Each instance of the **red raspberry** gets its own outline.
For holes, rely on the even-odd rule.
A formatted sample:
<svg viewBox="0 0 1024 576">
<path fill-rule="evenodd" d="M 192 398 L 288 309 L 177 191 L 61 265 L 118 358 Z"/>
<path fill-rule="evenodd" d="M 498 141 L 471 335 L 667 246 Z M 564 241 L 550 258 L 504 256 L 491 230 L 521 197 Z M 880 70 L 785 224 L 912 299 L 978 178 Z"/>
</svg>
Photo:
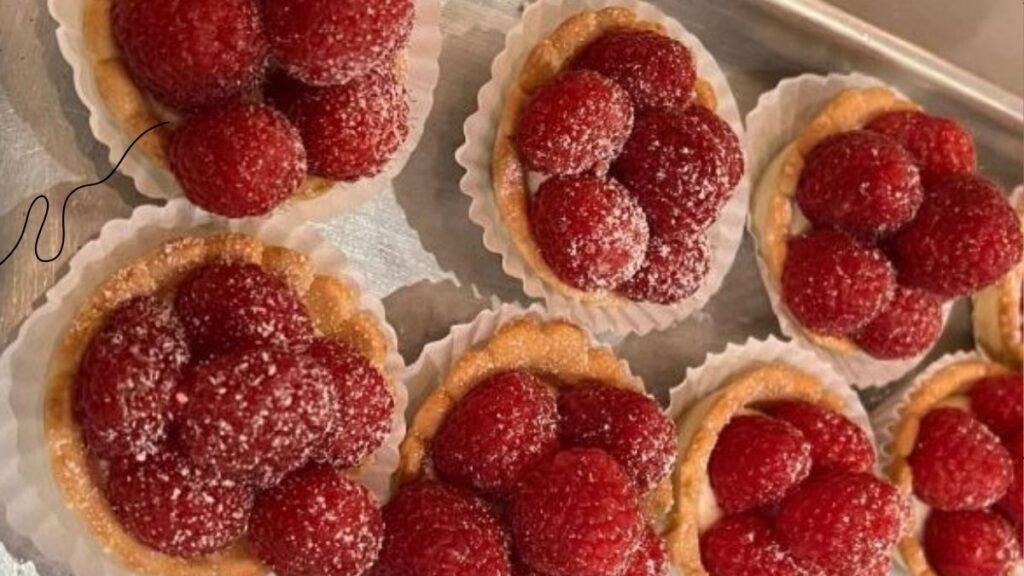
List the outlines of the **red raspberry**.
<svg viewBox="0 0 1024 576">
<path fill-rule="evenodd" d="M 520 483 L 511 509 L 512 531 L 519 552 L 526 563 L 539 572 L 556 576 L 585 576 L 622 574 L 627 567 L 630 557 L 639 545 L 643 535 L 644 521 L 639 509 L 636 492 L 626 474 L 613 458 L 600 450 L 590 449 L 572 449 L 557 454 L 551 460 L 527 473 Z"/>
<path fill-rule="evenodd" d="M 175 300 L 175 307 L 185 325 L 193 351 L 198 356 L 207 357 L 248 348 L 267 346 L 282 347 L 307 342 L 312 338 L 313 326 L 304 306 L 288 285 L 256 264 L 224 262 L 214 262 L 194 269 L 179 286 Z"/>
<path fill-rule="evenodd" d="M 163 452 L 140 461 L 136 458 L 116 459 L 110 467 L 106 495 L 111 507 L 125 529 L 141 542 L 165 554 L 186 558 L 200 557 L 223 549 L 242 537 L 248 526 L 253 497 L 252 490 L 242 484 L 217 478 L 193 466 L 177 453 Z"/>
<path fill-rule="evenodd" d="M 683 235 L 675 239 L 668 239 L 655 235 L 651 235 L 643 262 L 637 273 L 624 283 L 618 286 L 617 290 L 632 300 L 645 301 L 668 305 L 682 301 L 696 293 L 703 283 L 710 269 L 710 248 L 705 234 L 701 233 Z"/>
<path fill-rule="evenodd" d="M 508 576 L 512 573 L 508 540 L 508 536 L 489 511 L 483 501 L 469 494 L 435 483 L 422 482 L 402 488 L 385 507 L 383 512 L 386 528 L 384 543 L 378 562 L 372 572 L 373 576 Z"/>
<path fill-rule="evenodd" d="M 943 297 L 951 298 L 969 294 L 999 279 L 1020 260 L 1024 242 L 1018 217 L 995 184 L 974 176 L 950 176 L 934 187 L 913 221 L 894 237 L 891 253 L 902 283 L 929 291 Z"/>
<path fill-rule="evenodd" d="M 174 393 L 189 357 L 184 328 L 169 306 L 151 297 L 138 297 L 122 304 L 110 314 L 103 326 L 90 342 L 80 363 L 75 382 L 75 414 L 90 452 L 101 459 L 122 456 L 143 456 L 155 453 L 164 439 L 171 416 Z"/>
<path fill-rule="evenodd" d="M 860 568 L 871 565 L 879 556 L 888 554 L 900 534 L 905 505 L 897 488 L 868 474 L 858 473 L 828 473 L 814 476 L 796 488 L 783 502 L 776 518 L 776 532 L 780 542 L 801 562 L 833 574 L 854 574 Z"/>
<path fill-rule="evenodd" d="M 867 130 L 859 130 L 832 135 L 814 147 L 808 156 L 800 177 L 796 193 L 797 202 L 801 210 L 814 225 L 839 229 L 860 238 L 869 239 L 890 234 L 911 220 L 921 204 L 924 194 L 918 171 L 909 153 L 888 137 Z"/>
<path fill-rule="evenodd" d="M 230 98 L 255 85 L 263 72 L 267 58 L 267 47 L 260 18 L 260 3 L 254 0 L 114 0 L 112 7 L 113 34 L 135 82 L 159 100 L 175 108 L 194 108 Z"/>
<path fill-rule="evenodd" d="M 431 446 L 434 467 L 439 478 L 456 486 L 495 495 L 504 495 L 525 471 L 558 449 L 557 406 L 553 392 L 534 376 L 523 372 L 507 372 L 492 376 L 469 392 L 447 416 Z"/>
<path fill-rule="evenodd" d="M 871 121 L 866 128 L 886 135 L 896 141 L 911 154 L 921 173 L 921 177 L 927 191 L 930 187 L 947 175 L 956 174 L 973 174 L 976 169 L 976 156 L 973 138 L 967 130 L 957 122 L 950 119 L 932 116 L 916 111 L 895 111 L 882 114 Z"/>
<path fill-rule="evenodd" d="M 637 108 L 653 107 L 683 109 L 690 103 L 694 96 L 694 87 L 696 72 L 692 56 L 684 44 L 664 35 L 647 31 L 625 31 L 604 35 L 587 46 L 573 63 L 573 68 L 593 70 L 616 82 L 628 92 Z"/>
<path fill-rule="evenodd" d="M 670 571 L 668 556 L 664 541 L 648 526 L 641 538 L 640 546 L 633 555 L 629 566 L 623 576 L 668 576 Z"/>
<path fill-rule="evenodd" d="M 931 567 L 942 576 L 1003 576 L 1008 574 L 1020 558 L 1020 552 L 1011 527 L 1000 516 L 984 511 L 958 511 L 948 512 L 933 510 L 925 523 L 924 544 L 926 557 Z"/>
<path fill-rule="evenodd" d="M 1013 464 L 1013 480 L 1005 496 L 996 505 L 997 509 L 1012 523 L 1017 530 L 1019 541 L 1024 548 L 1024 457 L 1022 453 L 1024 449 L 1024 436 L 1019 428 L 1013 435 L 1006 440 L 1006 446 L 1011 456 Z"/>
<path fill-rule="evenodd" d="M 690 235 L 711 225 L 742 174 L 743 162 L 738 139 L 725 122 L 701 106 L 692 106 L 682 111 L 652 109 L 638 114 L 635 127 L 621 154 L 613 166 L 613 174 L 636 196 L 647 215 L 653 232 L 666 238 Z"/>
<path fill-rule="evenodd" d="M 797 428 L 787 422 L 760 415 L 740 415 L 733 418 L 722 430 L 710 457 L 708 465 L 709 479 L 719 506 L 728 514 L 743 512 L 778 502 L 791 490 L 808 476 L 812 468 L 811 445 Z"/>
<path fill-rule="evenodd" d="M 596 381 L 584 381 L 561 392 L 558 402 L 558 411 L 561 418 L 560 437 L 565 446 L 585 448 L 597 448 L 605 451 L 619 463 L 633 482 L 639 494 L 645 493 L 667 477 L 675 460 L 677 449 L 676 434 L 674 424 L 662 411 L 653 398 L 634 391 L 611 387 Z"/>
<path fill-rule="evenodd" d="M 990 506 L 1004 495 L 1012 480 L 1012 462 L 1007 451 L 999 442 L 998 438 L 968 412 L 953 408 L 939 408 L 928 413 L 921 421 L 914 449 L 908 460 L 911 466 L 914 492 L 920 499 L 932 507 L 944 510 L 978 510 Z"/>
<path fill-rule="evenodd" d="M 276 62 L 293 76 L 308 84 L 324 86 L 344 84 L 375 69 L 386 67 L 395 55 L 406 43 L 412 28 L 414 5 L 413 0 L 376 0 L 372 3 L 355 0 L 282 0 L 264 3 L 264 18 L 268 38 Z"/>
<path fill-rule="evenodd" d="M 751 513 L 724 517 L 700 537 L 701 562 L 711 576 L 749 576 L 753 574 L 768 576 L 820 576 L 817 572 L 806 570 L 780 545 L 769 523 L 761 517 Z"/>
<path fill-rule="evenodd" d="M 799 430 L 810 445 L 814 471 L 826 470 L 854 472 L 870 472 L 875 463 L 875 455 L 873 447 L 865 431 L 841 414 L 818 405 L 800 401 L 783 401 L 764 406 L 764 411 L 771 416 L 787 422 Z"/>
<path fill-rule="evenodd" d="M 648 241 L 648 227 L 642 210 L 632 196 L 620 185 L 612 180 L 604 180 L 591 176 L 552 177 L 543 183 L 534 197 L 530 214 L 533 232 L 541 254 L 546 262 L 563 281 L 582 290 L 591 291 L 612 289 L 634 275 L 641 266 Z"/>
<path fill-rule="evenodd" d="M 312 466 L 290 474 L 277 486 L 259 495 L 254 506 L 249 539 L 258 557 L 279 576 L 311 576 L 325 574 L 336 576 L 358 576 L 365 573 L 377 559 L 384 538 L 384 521 L 373 496 L 368 489 L 348 479 L 330 467 Z"/>
<path fill-rule="evenodd" d="M 366 358 L 349 346 L 335 341 L 319 338 L 305 352 L 329 371 L 339 402 L 339 410 L 336 427 L 326 440 L 321 458 L 338 468 L 355 468 L 380 447 L 391 430 L 391 423 L 394 401 L 388 382 L 378 369 Z"/>
<path fill-rule="evenodd" d="M 266 214 L 296 192 L 306 176 L 306 154 L 298 132 L 282 114 L 267 106 L 245 103 L 230 103 L 187 117 L 172 134 L 169 151 L 170 166 L 188 199 L 199 207 L 219 215 L 234 218 Z"/>
<path fill-rule="evenodd" d="M 790 239 L 781 281 L 783 301 L 796 320 L 809 331 L 829 336 L 844 336 L 865 327 L 881 312 L 892 297 L 895 287 L 895 274 L 892 267 L 881 251 L 858 244 L 854 239 L 842 233 L 825 229 L 818 229 Z"/>
<path fill-rule="evenodd" d="M 382 69 L 369 72 L 342 85 L 321 88 L 304 85 L 281 75 L 275 76 L 268 86 L 268 99 L 292 121 L 300 132 L 308 158 L 310 173 L 339 181 L 353 181 L 373 176 L 381 172 L 408 136 L 409 111 L 406 90 L 392 70 Z"/>
<path fill-rule="evenodd" d="M 190 395 L 181 424 L 180 436 L 187 454 L 197 464 L 236 480 L 255 483 L 261 487 L 271 486 L 287 473 L 303 465 L 335 425 L 338 410 L 338 399 L 326 370 L 306 356 L 287 350 L 255 349 L 233 355 L 220 356 L 196 368 L 189 383 Z"/>
<path fill-rule="evenodd" d="M 1024 423 L 1024 378 L 1019 373 L 985 378 L 974 383 L 969 393 L 971 410 L 975 416 L 993 432 L 1002 438 L 1007 439 L 1020 432 Z"/>
<path fill-rule="evenodd" d="M 546 174 L 569 175 L 604 166 L 617 156 L 629 135 L 633 122 L 633 112 L 628 92 L 602 75 L 589 71 L 573 71 L 565 73 L 538 89 L 522 109 L 514 137 L 519 155 L 528 169 Z"/>
<path fill-rule="evenodd" d="M 875 318 L 853 335 L 854 342 L 864 351 L 876 359 L 896 359 L 911 358 L 929 349 L 939 338 L 942 328 L 942 302 L 930 293 L 897 285 L 892 298 Z"/>
</svg>

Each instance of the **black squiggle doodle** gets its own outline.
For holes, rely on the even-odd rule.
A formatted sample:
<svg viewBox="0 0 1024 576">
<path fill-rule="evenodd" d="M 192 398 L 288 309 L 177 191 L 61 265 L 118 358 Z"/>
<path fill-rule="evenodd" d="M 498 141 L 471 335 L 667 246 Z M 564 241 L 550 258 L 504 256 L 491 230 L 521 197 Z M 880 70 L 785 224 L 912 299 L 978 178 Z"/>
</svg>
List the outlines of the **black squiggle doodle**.
<svg viewBox="0 0 1024 576">
<path fill-rule="evenodd" d="M 56 254 L 50 258 L 43 258 L 39 252 L 39 245 L 44 227 L 47 221 L 51 203 L 46 195 L 39 195 L 34 198 L 28 208 L 20 235 L 11 250 L 0 262 L 0 268 L 11 258 L 18 248 L 25 235 L 33 209 L 37 202 L 42 201 L 44 208 L 44 213 L 38 229 L 34 246 L 35 258 L 42 263 L 47 263 L 55 261 L 63 251 L 66 238 L 66 232 L 65 223 L 67 206 L 72 196 L 79 190 L 103 184 L 117 172 L 120 166 L 137 142 L 150 132 L 170 123 L 165 121 L 150 127 L 137 136 L 130 144 L 110 172 L 101 180 L 76 187 L 67 196 L 64 200 L 61 211 L 61 240 Z"/>
</svg>

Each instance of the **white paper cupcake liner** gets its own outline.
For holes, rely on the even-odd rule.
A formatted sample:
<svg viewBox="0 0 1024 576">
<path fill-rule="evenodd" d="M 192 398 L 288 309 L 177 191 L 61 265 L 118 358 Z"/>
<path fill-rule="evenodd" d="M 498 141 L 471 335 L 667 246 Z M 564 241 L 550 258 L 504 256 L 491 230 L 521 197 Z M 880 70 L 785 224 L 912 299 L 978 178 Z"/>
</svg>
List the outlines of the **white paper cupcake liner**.
<svg viewBox="0 0 1024 576">
<path fill-rule="evenodd" d="M 426 120 L 433 105 L 434 92 L 439 76 L 439 58 L 442 46 L 440 0 L 415 0 L 414 25 L 406 51 L 405 82 L 410 108 L 408 137 L 379 175 L 352 182 L 337 182 L 325 193 L 312 199 L 287 202 L 277 211 L 296 221 L 321 221 L 353 209 L 385 188 L 402 170 L 422 137 Z M 137 135 L 124 132 L 105 104 L 99 92 L 83 33 L 83 0 L 48 0 L 49 12 L 58 24 L 57 39 L 62 54 L 73 70 L 74 83 L 77 94 L 90 113 L 89 125 L 94 137 L 108 147 L 110 163 L 115 163 Z M 137 189 L 146 197 L 170 199 L 182 196 L 181 188 L 171 173 L 157 165 L 142 153 L 132 153 L 124 161 L 119 169 L 134 180 Z"/>
<path fill-rule="evenodd" d="M 709 274 L 695 294 L 683 301 L 673 305 L 626 301 L 619 305 L 602 305 L 580 301 L 565 294 L 541 278 L 527 264 L 510 238 L 495 203 L 491 178 L 492 153 L 506 92 L 519 73 L 528 54 L 537 43 L 549 35 L 560 23 L 583 9 L 597 9 L 613 5 L 632 9 L 644 20 L 657 22 L 665 26 L 669 34 L 686 45 L 694 56 L 698 76 L 711 84 L 718 99 L 717 114 L 727 122 L 743 144 L 745 139 L 741 118 L 728 81 L 716 62 L 697 37 L 688 32 L 679 22 L 665 15 L 657 8 L 639 0 L 542 0 L 529 6 L 524 12 L 521 22 L 507 34 L 505 49 L 493 60 L 491 80 L 478 92 L 478 111 L 467 119 L 464 126 L 466 141 L 456 154 L 456 159 L 466 172 L 460 183 L 462 191 L 471 198 L 470 218 L 483 229 L 483 241 L 486 248 L 502 257 L 503 268 L 507 274 L 521 280 L 527 295 L 544 300 L 551 311 L 562 313 L 596 333 L 641 334 L 664 329 L 701 308 L 720 287 L 734 260 L 741 242 L 750 186 L 746 174 L 736 187 L 716 222 L 707 232 L 711 253 Z"/>
<path fill-rule="evenodd" d="M 882 81 L 857 73 L 847 75 L 831 74 L 827 76 L 808 74 L 783 80 L 778 86 L 760 97 L 755 107 L 746 117 L 749 172 L 756 195 L 760 177 L 776 155 L 802 131 L 838 93 L 845 89 L 887 86 Z M 748 218 L 748 230 L 756 246 L 758 268 L 774 312 L 785 335 L 803 342 L 844 377 L 851 384 L 859 388 L 882 386 L 904 376 L 920 363 L 927 354 L 926 350 L 909 359 L 889 360 L 876 359 L 859 350 L 846 353 L 831 352 L 810 342 L 805 333 L 783 304 L 779 287 L 771 278 L 761 256 L 759 240 L 753 230 L 752 218 Z M 948 302 L 943 308 L 943 327 L 945 325 L 953 305 Z M 800 220 L 799 209 L 795 207 L 796 220 Z"/>
<path fill-rule="evenodd" d="M 287 227 L 278 218 L 267 221 L 231 221 L 210 216 L 179 198 L 162 207 L 146 206 L 137 209 L 129 219 L 112 221 L 104 226 L 98 238 L 83 247 L 70 263 L 68 272 L 46 295 L 46 302 L 27 319 L 14 342 L 0 357 L 0 497 L 5 501 L 8 524 L 17 532 L 32 540 L 46 558 L 68 564 L 74 574 L 93 576 L 119 576 L 131 573 L 102 551 L 76 513 L 68 508 L 53 478 L 43 424 L 43 404 L 48 382 L 49 363 L 54 349 L 80 307 L 111 274 L 158 248 L 163 242 L 179 237 L 219 231 L 231 231 L 249 234 L 270 245 L 284 246 L 304 253 L 317 273 L 339 278 L 356 291 L 359 308 L 370 313 L 386 335 L 388 353 L 383 367 L 394 387 L 396 404 L 391 431 L 384 444 L 360 471 L 357 480 L 370 488 L 382 503 L 390 496 L 391 478 L 399 463 L 398 448 L 406 430 L 404 415 L 409 396 L 401 382 L 405 364 L 398 351 L 396 333 L 386 321 L 382 303 L 367 291 L 363 277 L 348 267 L 344 256 L 309 227 Z"/>
</svg>

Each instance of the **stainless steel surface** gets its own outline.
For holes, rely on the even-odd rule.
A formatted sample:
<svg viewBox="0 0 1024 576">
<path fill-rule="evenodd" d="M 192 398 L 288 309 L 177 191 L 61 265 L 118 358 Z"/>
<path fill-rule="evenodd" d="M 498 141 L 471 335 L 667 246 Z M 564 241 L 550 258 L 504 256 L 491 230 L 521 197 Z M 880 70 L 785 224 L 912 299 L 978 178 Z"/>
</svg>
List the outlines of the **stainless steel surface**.
<svg viewBox="0 0 1024 576">
<path fill-rule="evenodd" d="M 459 170 L 452 155 L 462 141 L 462 121 L 476 109 L 476 92 L 488 79 L 491 59 L 503 48 L 505 32 L 517 22 L 521 0 L 448 0 L 444 8 L 444 46 L 437 99 L 420 146 L 393 188 L 367 205 L 322 227 L 327 239 L 340 245 L 366 274 L 373 290 L 384 299 L 389 318 L 398 332 L 404 357 L 411 362 L 425 343 L 444 335 L 449 325 L 471 319 L 477 311 L 497 301 L 526 301 L 517 283 L 503 274 L 499 258 L 483 249 L 480 230 L 467 219 L 468 200 L 458 191 Z M 935 112 L 959 117 L 978 138 L 982 170 L 1008 188 L 1021 182 L 1021 100 L 929 57 L 914 47 L 809 0 L 653 0 L 700 37 L 728 74 L 742 112 L 750 111 L 759 95 L 783 78 L 804 72 L 861 71 L 887 80 Z M 0 125 L 0 172 L 4 178 L 0 201 L 0 258 L 16 240 L 31 197 L 48 193 L 56 206 L 73 187 L 110 170 L 105 149 L 90 136 L 85 109 L 74 94 L 70 71 L 57 50 L 53 26 L 42 1 L 0 0 Z M 779 332 L 754 265 L 751 243 L 747 239 L 721 291 L 704 310 L 666 332 L 624 339 L 615 345 L 660 396 L 708 353 L 732 342 Z M 970 39 L 931 45 L 940 55 L 967 65 L 984 58 L 988 79 L 1019 95 L 1024 8 L 1018 0 L 988 0 L 982 3 L 929 0 L 836 0 L 885 28 L 906 34 L 906 15 L 916 8 L 930 12 L 929 23 L 950 19 L 945 29 L 971 30 Z M 96 235 L 106 220 L 128 216 L 134 206 L 144 202 L 126 177 L 115 176 L 107 184 L 85 190 L 70 203 L 66 252 L 53 264 L 36 263 L 30 245 L 42 213 L 32 214 L 26 243 L 0 271 L 0 346 L 5 346 L 81 245 Z M 966 303 L 960 303 L 932 359 L 942 352 L 971 346 Z M 17 557 L 35 560 L 42 575 L 67 574 L 61 567 L 44 561 L 27 541 L 7 531 L 0 516 L 0 538 Z M 59 244 L 59 224 L 52 213 L 39 248 L 47 256 Z M 1016 54 L 1003 71 L 988 56 L 1008 50 Z M 970 20 L 975 14 L 999 32 L 990 34 Z M 917 43 L 933 37 L 928 29 L 914 29 Z M 886 391 L 863 395 L 873 405 Z M 976 7 L 966 15 L 960 3 Z"/>
</svg>

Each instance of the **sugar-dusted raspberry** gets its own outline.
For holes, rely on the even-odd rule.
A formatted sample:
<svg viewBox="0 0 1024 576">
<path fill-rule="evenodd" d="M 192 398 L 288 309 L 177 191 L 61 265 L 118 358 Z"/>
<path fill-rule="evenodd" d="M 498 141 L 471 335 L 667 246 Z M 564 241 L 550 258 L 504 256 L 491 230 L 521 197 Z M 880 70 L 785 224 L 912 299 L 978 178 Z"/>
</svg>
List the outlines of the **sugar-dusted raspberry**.
<svg viewBox="0 0 1024 576">
<path fill-rule="evenodd" d="M 117 0 L 112 3 L 111 16 L 114 36 L 135 82 L 159 100 L 175 108 L 194 108 L 229 98 L 256 84 L 264 69 L 267 58 L 267 46 L 260 18 L 260 3 L 256 0 Z"/>
<path fill-rule="evenodd" d="M 895 287 L 895 272 L 880 250 L 858 244 L 853 238 L 842 233 L 826 229 L 816 229 L 789 240 L 782 276 L 782 298 L 789 311 L 804 328 L 816 333 L 829 336 L 843 336 L 853 333 L 871 322 L 882 310 L 892 297 Z"/>
<path fill-rule="evenodd" d="M 855 333 L 852 337 L 855 343 L 865 352 L 875 358 L 884 359 L 894 359 L 911 358 L 929 349 L 940 336 L 942 328 L 942 302 L 935 296 L 927 292 L 897 285 L 890 301 L 873 320 Z"/>
<path fill-rule="evenodd" d="M 819 405 L 801 401 L 782 401 L 772 403 L 763 407 L 763 411 L 775 418 L 785 421 L 799 429 L 811 447 L 812 466 L 815 471 L 829 470 L 855 472 L 870 472 L 875 463 L 875 452 L 865 431 L 841 414 Z"/>
<path fill-rule="evenodd" d="M 558 411 L 561 418 L 560 435 L 564 446 L 601 449 L 616 459 L 633 481 L 638 493 L 644 493 L 667 477 L 675 460 L 677 447 L 675 427 L 653 398 L 635 391 L 612 387 L 597 381 L 584 381 L 561 391 L 558 401 Z"/>
<path fill-rule="evenodd" d="M 927 115 L 919 111 L 895 111 L 882 114 L 869 122 L 866 128 L 886 135 L 893 139 L 909 152 L 920 170 L 926 193 L 929 188 L 947 175 L 956 174 L 972 174 L 976 169 L 976 158 L 975 145 L 971 134 L 961 125 L 954 120 Z"/>
<path fill-rule="evenodd" d="M 338 411 L 338 397 L 326 369 L 305 355 L 283 349 L 254 349 L 249 351 L 218 357 L 195 369 L 189 383 L 189 396 L 181 424 L 180 437 L 185 450 L 194 463 L 232 479 L 254 483 L 262 487 L 270 486 L 287 473 L 303 465 L 334 428 Z"/>
<path fill-rule="evenodd" d="M 811 446 L 799 429 L 784 421 L 760 415 L 737 415 L 723 428 L 709 459 L 708 468 L 710 483 L 719 506 L 728 514 L 738 513 L 777 503 L 796 485 L 808 477 L 812 467 Z"/>
<path fill-rule="evenodd" d="M 782 503 L 777 514 L 775 528 L 780 542 L 803 564 L 823 570 L 830 574 L 853 574 L 861 567 L 870 565 L 879 555 L 888 554 L 900 534 L 905 505 L 897 488 L 867 473 L 836 473 L 815 474 L 795 489 Z"/>
<path fill-rule="evenodd" d="M 682 111 L 652 109 L 639 113 L 632 134 L 612 169 L 615 176 L 636 195 L 647 216 L 653 232 L 666 238 L 692 234 L 711 225 L 742 174 L 743 162 L 738 139 L 726 123 L 702 106 L 691 106 Z"/>
<path fill-rule="evenodd" d="M 210 263 L 195 269 L 180 283 L 175 300 L 175 307 L 185 325 L 194 354 L 200 357 L 210 357 L 218 354 L 263 346 L 281 347 L 309 342 L 313 335 L 313 325 L 303 304 L 286 283 L 255 264 L 222 261 Z"/>
<path fill-rule="evenodd" d="M 629 559 L 641 542 L 644 526 L 635 490 L 627 475 L 611 456 L 597 449 L 572 449 L 560 453 L 524 476 L 515 495 L 511 511 L 512 531 L 519 552 L 526 563 L 541 573 L 562 576 L 580 576 L 621 574 L 627 567 Z"/>
<path fill-rule="evenodd" d="M 388 382 L 380 371 L 365 357 L 348 345 L 324 338 L 318 338 L 306 350 L 306 354 L 328 370 L 338 398 L 338 413 L 334 430 L 327 437 L 318 457 L 338 468 L 349 468 L 357 466 L 381 446 L 390 431 L 394 401 Z"/>
<path fill-rule="evenodd" d="M 915 219 L 894 237 L 891 252 L 901 283 L 930 291 L 940 296 L 951 298 L 969 294 L 997 280 L 1021 259 L 1023 241 L 1019 218 L 995 184 L 975 176 L 949 176 L 934 187 L 921 207 Z"/>
<path fill-rule="evenodd" d="M 371 573 L 375 576 L 510 576 L 512 572 L 508 536 L 490 512 L 483 501 L 467 493 L 437 483 L 421 482 L 401 488 L 384 509 L 383 514 L 386 527 L 384 543 L 378 562 Z"/>
<path fill-rule="evenodd" d="M 243 484 L 219 478 L 190 464 L 183 456 L 173 452 L 162 452 L 144 459 L 130 458 L 114 460 L 110 466 L 105 495 L 123 527 L 141 542 L 165 554 L 186 558 L 203 556 L 225 548 L 240 538 L 247 529 L 253 501 L 253 491 Z"/>
<path fill-rule="evenodd" d="M 604 166 L 619 154 L 630 133 L 633 123 L 633 110 L 629 95 L 625 90 L 604 76 L 592 71 L 573 71 L 561 75 L 537 90 L 522 109 L 514 137 L 519 156 L 528 169 L 547 174 L 569 175 Z"/>
<path fill-rule="evenodd" d="M 276 0 L 264 4 L 264 18 L 267 35 L 275 61 L 293 76 L 308 84 L 323 86 L 344 84 L 375 69 L 388 67 L 399 49 L 405 45 L 411 32 L 414 9 L 414 0 L 377 0 L 373 2 L 363 2 L 356 0 Z"/>
<path fill-rule="evenodd" d="M 505 495 L 512 487 L 514 482 L 529 468 L 558 449 L 558 413 L 554 393 L 536 377 L 524 372 L 505 372 L 490 377 L 471 390 L 448 415 L 432 443 L 431 450 L 434 467 L 439 478 L 456 486 L 495 495 Z"/>
<path fill-rule="evenodd" d="M 90 452 L 97 457 L 142 456 L 155 453 L 166 436 L 167 427 L 172 415 L 173 394 L 182 377 L 182 371 L 190 358 L 184 328 L 169 306 L 151 297 L 138 297 L 123 303 L 109 315 L 103 326 L 91 340 L 84 354 L 75 378 L 75 414 Z"/>
<path fill-rule="evenodd" d="M 1010 574 L 1012 567 L 1020 558 L 1019 546 L 1008 523 L 996 514 L 984 511 L 946 511 L 932 510 L 926 521 L 924 533 L 924 549 L 929 565 L 942 576 L 1002 576 Z"/>
<path fill-rule="evenodd" d="M 985 378 L 974 383 L 969 393 L 971 410 L 975 416 L 993 432 L 1002 438 L 1007 439 L 1020 432 L 1024 423 L 1024 377 L 1018 373 Z"/>
<path fill-rule="evenodd" d="M 376 560 L 383 542 L 384 522 L 373 495 L 366 489 L 328 466 L 311 466 L 289 474 L 280 484 L 258 496 L 253 509 L 249 539 L 258 557 L 279 576 L 309 576 L 321 574 L 336 576 L 359 576 L 365 573 Z"/>
<path fill-rule="evenodd" d="M 281 113 L 265 105 L 238 102 L 221 105 L 185 118 L 172 134 L 168 153 L 170 166 L 186 197 L 199 207 L 219 215 L 236 218 L 266 214 L 296 192 L 306 176 L 306 154 L 298 131 Z"/>
<path fill-rule="evenodd" d="M 552 177 L 542 184 L 533 199 L 530 214 L 533 233 L 543 258 L 561 280 L 579 289 L 590 291 L 612 289 L 634 275 L 641 266 L 647 246 L 649 231 L 643 211 L 629 192 L 613 180 L 606 180 L 591 176 Z"/>
<path fill-rule="evenodd" d="M 1013 465 L 1013 479 L 1005 496 L 996 504 L 996 508 L 1009 520 L 1016 529 L 1019 542 L 1024 548 L 1024 453 L 1024 430 L 1018 428 L 1015 433 L 1005 439 L 1005 445 L 1010 453 Z"/>
<path fill-rule="evenodd" d="M 702 285 L 710 269 L 710 249 L 706 235 L 702 232 L 691 234 L 684 234 L 672 239 L 651 235 L 641 268 L 628 280 L 616 289 L 632 300 L 652 302 L 667 305 L 679 302 L 695 294 Z"/>
<path fill-rule="evenodd" d="M 813 576 L 811 572 L 804 569 L 797 562 L 778 541 L 769 522 L 752 512 L 744 514 L 724 517 L 701 536 L 700 543 L 701 561 L 710 576 L 749 576 L 755 574 L 765 576 Z"/>
<path fill-rule="evenodd" d="M 897 230 L 913 218 L 922 202 L 924 195 L 919 173 L 910 154 L 895 141 L 876 132 L 859 130 L 837 134 L 826 139 L 814 147 L 808 156 L 800 177 L 796 193 L 796 200 L 801 210 L 814 225 L 839 229 L 859 238 L 870 239 L 889 234 Z"/>
<path fill-rule="evenodd" d="M 622 31 L 604 35 L 590 44 L 578 55 L 573 63 L 573 68 L 593 70 L 616 82 L 628 92 L 637 108 L 653 107 L 679 109 L 685 108 L 693 99 L 696 70 L 691 53 L 682 43 L 665 35 L 648 31 Z"/>
<path fill-rule="evenodd" d="M 639 548 L 634 552 L 629 566 L 623 576 L 668 576 L 670 568 L 667 551 L 663 539 L 649 527 L 646 527 Z"/>
<path fill-rule="evenodd" d="M 913 451 L 908 458 L 912 471 L 914 493 L 923 501 L 932 507 L 944 510 L 979 510 L 992 505 L 1005 494 L 1012 480 L 1013 471 L 1011 458 L 996 436 L 968 412 L 954 408 L 938 408 L 927 414 L 921 421 Z"/>
<path fill-rule="evenodd" d="M 409 129 L 409 107 L 406 90 L 392 69 L 379 69 L 367 73 L 340 86 L 320 87 L 308 86 L 279 74 L 273 76 L 267 87 L 268 99 L 290 119 L 299 130 L 307 154 L 310 173 L 337 181 L 351 181 L 373 176 L 381 172 L 407 137 Z"/>
</svg>

